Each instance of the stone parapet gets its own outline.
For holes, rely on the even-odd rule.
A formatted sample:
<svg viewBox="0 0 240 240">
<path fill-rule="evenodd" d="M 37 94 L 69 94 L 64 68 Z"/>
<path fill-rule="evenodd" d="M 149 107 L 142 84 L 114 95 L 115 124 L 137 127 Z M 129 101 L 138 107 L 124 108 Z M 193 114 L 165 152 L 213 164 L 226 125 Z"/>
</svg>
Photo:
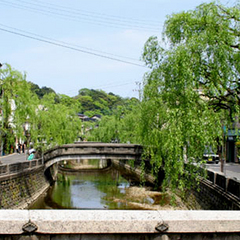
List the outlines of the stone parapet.
<svg viewBox="0 0 240 240">
<path fill-rule="evenodd" d="M 213 237 L 209 238 L 205 236 L 219 236 L 215 239 L 240 239 L 239 233 L 240 219 L 240 212 L 232 211 L 125 211 L 113 210 L 109 211 L 95 210 L 41 210 L 0 210 L 0 236 L 25 235 L 20 239 L 25 239 L 29 235 L 35 235 L 36 239 L 53 239 L 49 236 L 53 236 L 57 239 L 159 239 L 184 239 L 179 237 L 185 236 L 185 239 L 213 239 Z M 119 237 L 113 238 L 113 234 Z M 127 238 L 127 236 L 132 236 L 131 238 Z M 79 237 L 84 235 L 84 238 Z"/>
<path fill-rule="evenodd" d="M 8 178 L 17 174 L 20 173 L 26 172 L 30 170 L 38 167 L 43 165 L 43 160 L 41 159 L 35 159 L 33 160 L 24 162 L 20 162 L 9 164 L 1 164 L 0 167 L 0 180 L 6 176 Z"/>
<path fill-rule="evenodd" d="M 109 143 L 105 143 L 81 142 L 83 143 L 69 144 L 60 146 L 50 149 L 44 153 L 44 160 L 46 169 L 55 163 L 63 160 L 80 159 L 140 159 L 142 152 L 142 146 L 135 144 L 123 144 Z"/>
</svg>

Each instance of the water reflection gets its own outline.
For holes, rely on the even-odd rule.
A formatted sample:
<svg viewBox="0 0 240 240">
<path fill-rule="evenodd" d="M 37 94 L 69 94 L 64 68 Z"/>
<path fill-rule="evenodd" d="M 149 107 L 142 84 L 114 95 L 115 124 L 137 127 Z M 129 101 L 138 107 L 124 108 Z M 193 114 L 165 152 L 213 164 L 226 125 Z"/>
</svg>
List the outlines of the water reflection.
<svg viewBox="0 0 240 240">
<path fill-rule="evenodd" d="M 159 209 L 160 205 L 164 205 L 164 210 L 166 205 L 171 201 L 168 195 L 148 189 L 135 186 L 130 185 L 123 173 L 116 169 L 110 168 L 105 169 L 97 170 L 79 170 L 72 172 L 62 172 L 58 174 L 57 180 L 53 186 L 51 186 L 45 197 L 42 197 L 29 208 L 32 209 Z"/>
<path fill-rule="evenodd" d="M 36 209 L 50 208 L 75 209 L 129 209 L 125 203 L 120 203 L 112 201 L 116 198 L 123 199 L 127 189 L 130 185 L 128 181 L 121 176 L 117 170 L 113 169 L 108 170 L 92 171 L 85 172 L 71 173 L 72 174 L 66 173 L 58 174 L 58 179 L 55 183 L 49 190 L 47 194 L 44 198 L 39 199 L 31 208 Z"/>
</svg>

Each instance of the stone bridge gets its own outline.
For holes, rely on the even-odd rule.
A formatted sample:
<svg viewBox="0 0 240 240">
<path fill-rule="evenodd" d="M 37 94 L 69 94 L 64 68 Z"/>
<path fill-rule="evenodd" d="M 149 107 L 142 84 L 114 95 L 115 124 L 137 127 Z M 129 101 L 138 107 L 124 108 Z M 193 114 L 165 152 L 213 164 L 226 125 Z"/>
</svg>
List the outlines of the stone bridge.
<svg viewBox="0 0 240 240">
<path fill-rule="evenodd" d="M 141 158 L 142 150 L 142 146 L 135 144 L 127 144 L 109 143 L 87 142 L 77 142 L 73 144 L 68 144 L 56 147 L 51 149 L 44 153 L 43 159 L 44 157 L 45 169 L 46 169 L 53 165 L 54 163 L 65 160 L 94 159 L 99 159 L 124 160 L 128 160 L 133 159 L 137 160 Z"/>
<path fill-rule="evenodd" d="M 240 210 L 240 182 L 229 179 L 220 174 L 208 171 L 208 177 L 200 183 L 200 191 L 198 191 L 195 202 L 202 201 L 202 209 L 217 209 L 218 211 L 203 211 L 199 210 L 183 211 L 146 211 L 94 210 L 14 210 L 11 208 L 27 208 L 26 203 L 33 201 L 37 192 L 38 196 L 48 188 L 49 184 L 44 177 L 44 171 L 54 168 L 56 162 L 68 159 L 111 159 L 114 161 L 123 160 L 123 167 L 127 168 L 126 161 L 130 159 L 141 159 L 142 147 L 138 145 L 125 144 L 81 143 L 58 146 L 44 153 L 44 162 L 40 159 L 26 162 L 0 166 L 0 188 L 1 192 L 0 201 L 0 207 L 5 210 L 0 210 L 0 240 L 12 240 L 17 239 L 26 240 L 33 239 L 40 240 L 61 239 L 112 240 L 128 239 L 139 240 L 169 240 L 182 239 L 205 240 L 211 239 L 228 240 L 240 240 L 240 211 L 219 211 L 220 210 Z M 129 170 L 133 170 L 129 165 Z"/>
</svg>

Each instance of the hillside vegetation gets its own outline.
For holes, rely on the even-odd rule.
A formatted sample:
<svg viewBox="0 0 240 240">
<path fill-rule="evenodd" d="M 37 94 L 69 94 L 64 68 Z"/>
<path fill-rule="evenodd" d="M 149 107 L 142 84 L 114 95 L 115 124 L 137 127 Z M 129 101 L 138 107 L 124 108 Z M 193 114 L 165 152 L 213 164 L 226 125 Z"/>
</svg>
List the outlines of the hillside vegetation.
<svg viewBox="0 0 240 240">
<path fill-rule="evenodd" d="M 51 88 L 45 86 L 41 88 L 36 84 L 29 82 L 31 87 L 31 91 L 37 95 L 40 100 L 46 95 L 51 93 L 51 94 L 55 95 L 55 103 L 62 103 L 67 106 L 76 105 L 78 108 L 78 112 L 86 115 L 91 116 L 95 114 L 106 115 L 112 115 L 113 111 L 118 108 L 116 107 L 129 105 L 130 99 L 121 97 L 112 93 L 106 93 L 105 91 L 101 90 L 90 89 L 84 88 L 80 89 L 77 96 L 72 97 L 62 94 L 58 94 Z"/>
</svg>

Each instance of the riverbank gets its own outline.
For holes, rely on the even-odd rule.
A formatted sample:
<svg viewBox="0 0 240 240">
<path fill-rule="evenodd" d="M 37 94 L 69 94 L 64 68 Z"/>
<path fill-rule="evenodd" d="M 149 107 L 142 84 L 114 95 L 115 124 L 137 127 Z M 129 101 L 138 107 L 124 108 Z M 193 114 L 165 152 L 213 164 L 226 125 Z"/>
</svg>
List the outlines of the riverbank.
<svg viewBox="0 0 240 240">
<path fill-rule="evenodd" d="M 134 209 L 149 210 L 186 210 L 188 209 L 184 204 L 179 197 L 168 192 L 162 193 L 164 192 L 154 191 L 150 189 L 152 188 L 146 187 L 139 187 L 135 186 L 127 189 L 125 199 L 112 198 L 114 202 L 117 202 L 126 203 Z"/>
</svg>

